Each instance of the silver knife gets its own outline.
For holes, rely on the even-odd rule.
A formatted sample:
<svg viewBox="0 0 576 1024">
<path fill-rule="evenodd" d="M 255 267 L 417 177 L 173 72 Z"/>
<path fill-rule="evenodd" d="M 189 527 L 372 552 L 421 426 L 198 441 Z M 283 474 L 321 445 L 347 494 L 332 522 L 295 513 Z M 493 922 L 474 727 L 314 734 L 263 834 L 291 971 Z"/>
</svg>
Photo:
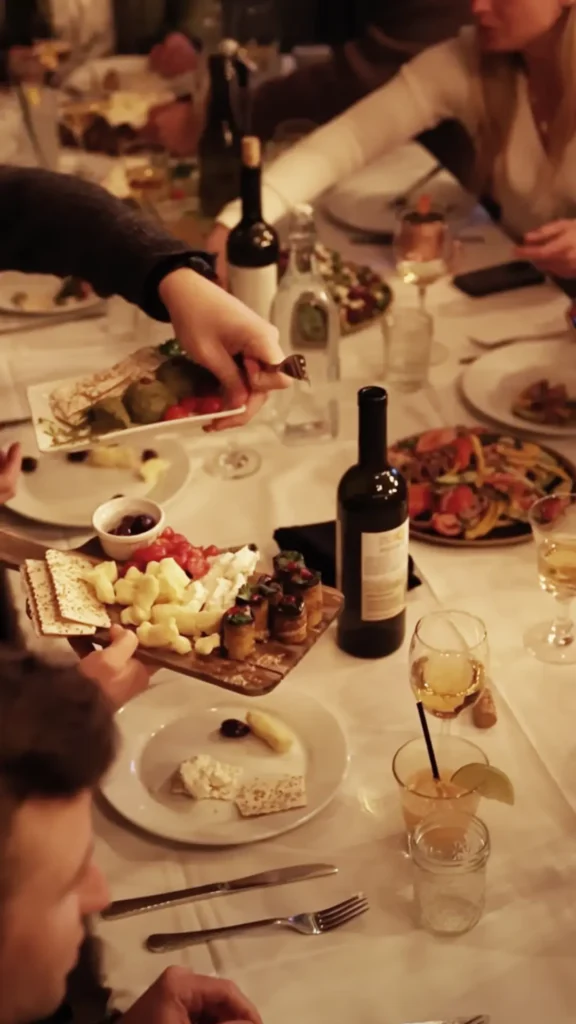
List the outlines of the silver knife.
<svg viewBox="0 0 576 1024">
<path fill-rule="evenodd" d="M 101 913 L 102 918 L 110 920 L 169 906 L 186 901 L 195 901 L 262 888 L 274 887 L 337 874 L 339 869 L 333 865 L 323 864 L 313 864 L 277 869 L 234 880 L 209 884 L 161 894 L 114 901 Z"/>
</svg>

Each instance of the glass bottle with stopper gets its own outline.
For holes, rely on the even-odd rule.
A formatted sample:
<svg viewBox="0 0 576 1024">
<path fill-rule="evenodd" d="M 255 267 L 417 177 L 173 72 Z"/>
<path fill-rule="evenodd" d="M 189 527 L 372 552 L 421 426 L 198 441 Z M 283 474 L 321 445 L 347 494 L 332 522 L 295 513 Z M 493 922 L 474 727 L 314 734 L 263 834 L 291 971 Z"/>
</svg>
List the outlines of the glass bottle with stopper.
<svg viewBox="0 0 576 1024">
<path fill-rule="evenodd" d="M 310 385 L 300 380 L 279 398 L 282 421 L 282 439 L 289 445 L 334 438 L 338 435 L 339 419 L 337 388 L 340 377 L 340 321 L 337 308 L 327 285 L 318 268 L 316 256 L 316 233 L 313 211 L 309 205 L 303 204 L 295 208 L 290 226 L 288 264 L 272 305 L 271 319 L 279 331 L 281 345 L 288 356 L 301 353 L 305 356 Z"/>
</svg>

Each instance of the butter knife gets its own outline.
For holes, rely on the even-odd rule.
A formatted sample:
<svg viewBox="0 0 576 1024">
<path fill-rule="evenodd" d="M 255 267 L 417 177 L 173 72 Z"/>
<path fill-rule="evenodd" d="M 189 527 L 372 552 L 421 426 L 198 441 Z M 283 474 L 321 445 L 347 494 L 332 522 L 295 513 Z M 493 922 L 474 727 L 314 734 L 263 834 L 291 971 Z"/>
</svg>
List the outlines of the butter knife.
<svg viewBox="0 0 576 1024">
<path fill-rule="evenodd" d="M 166 893 L 135 898 L 114 901 L 101 913 L 102 919 L 111 920 L 170 906 L 187 901 L 194 902 L 200 900 L 263 888 L 273 887 L 338 874 L 338 867 L 326 864 L 313 864 L 277 869 L 234 880 L 209 884 Z"/>
</svg>

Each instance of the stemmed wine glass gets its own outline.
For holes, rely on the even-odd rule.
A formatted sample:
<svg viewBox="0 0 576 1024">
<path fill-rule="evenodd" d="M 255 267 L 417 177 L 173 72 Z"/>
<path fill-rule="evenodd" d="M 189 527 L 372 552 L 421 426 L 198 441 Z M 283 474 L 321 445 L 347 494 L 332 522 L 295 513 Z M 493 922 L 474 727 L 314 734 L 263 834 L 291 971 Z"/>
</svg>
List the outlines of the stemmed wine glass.
<svg viewBox="0 0 576 1024">
<path fill-rule="evenodd" d="M 416 205 L 401 212 L 395 231 L 394 244 L 394 253 L 397 270 L 404 283 L 415 285 L 418 291 L 420 310 L 426 311 L 427 288 L 449 274 L 455 256 L 455 244 L 443 211 L 432 207 L 430 196 L 423 195 L 418 200 Z M 435 342 L 432 347 L 432 364 L 438 364 L 447 357 L 447 347 Z"/>
<path fill-rule="evenodd" d="M 242 445 L 232 439 L 226 446 L 217 450 L 205 463 L 205 468 L 208 473 L 221 479 L 241 479 L 254 475 L 261 467 L 262 459 L 258 451 L 254 448 Z"/>
<path fill-rule="evenodd" d="M 480 618 L 466 612 L 454 610 L 443 610 L 427 614 L 418 621 L 413 634 L 409 650 L 410 684 L 417 699 L 431 715 L 443 720 L 452 720 L 477 700 L 485 687 L 489 670 L 489 651 L 486 626 Z"/>
<path fill-rule="evenodd" d="M 542 662 L 550 664 L 576 664 L 576 636 L 574 623 L 570 613 L 570 605 L 576 594 L 576 495 L 545 496 L 537 501 L 530 510 L 529 517 L 537 548 L 538 574 L 541 589 L 555 596 L 557 603 L 557 614 L 554 620 L 535 625 L 526 632 L 524 639 L 527 650 Z"/>
</svg>

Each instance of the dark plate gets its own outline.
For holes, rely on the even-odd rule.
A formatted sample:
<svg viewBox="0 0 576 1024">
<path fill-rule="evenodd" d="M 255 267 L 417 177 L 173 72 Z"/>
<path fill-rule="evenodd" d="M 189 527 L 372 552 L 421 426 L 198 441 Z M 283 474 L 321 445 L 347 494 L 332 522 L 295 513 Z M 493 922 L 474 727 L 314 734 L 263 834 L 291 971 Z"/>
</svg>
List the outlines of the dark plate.
<svg viewBox="0 0 576 1024">
<path fill-rule="evenodd" d="M 493 529 L 483 537 L 472 540 L 464 537 L 452 537 L 444 535 L 426 525 L 431 519 L 427 517 L 415 517 L 410 520 L 410 534 L 413 539 L 440 546 L 478 548 L 509 546 L 523 543 L 531 539 L 532 531 L 529 523 L 520 521 Z M 457 428 L 468 434 L 474 433 L 483 442 L 483 447 L 501 439 L 512 439 L 519 450 L 528 445 L 535 445 L 543 452 L 553 457 L 559 467 L 569 474 L 572 484 L 571 490 L 576 492 L 576 466 L 558 452 L 547 446 L 516 436 L 510 432 L 488 430 L 484 428 Z M 421 436 L 430 432 L 426 431 L 400 440 L 390 447 L 392 452 L 416 445 Z M 546 493 L 554 493 L 556 488 L 552 486 Z M 439 446 L 439 452 L 445 446 Z"/>
</svg>

